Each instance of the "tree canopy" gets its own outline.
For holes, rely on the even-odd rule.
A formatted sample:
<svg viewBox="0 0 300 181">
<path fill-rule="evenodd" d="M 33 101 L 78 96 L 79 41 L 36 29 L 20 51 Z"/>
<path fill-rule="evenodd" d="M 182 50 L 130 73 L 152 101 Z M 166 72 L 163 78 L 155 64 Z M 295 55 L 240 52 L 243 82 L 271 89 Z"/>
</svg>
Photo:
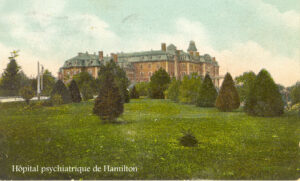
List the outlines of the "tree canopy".
<svg viewBox="0 0 300 181">
<path fill-rule="evenodd" d="M 168 87 L 169 82 L 170 84 L 170 77 L 168 73 L 162 68 L 161 68 L 155 72 L 151 77 L 150 79 L 149 90 L 149 94 L 151 98 L 158 99 L 164 99 L 164 92 Z"/>
</svg>

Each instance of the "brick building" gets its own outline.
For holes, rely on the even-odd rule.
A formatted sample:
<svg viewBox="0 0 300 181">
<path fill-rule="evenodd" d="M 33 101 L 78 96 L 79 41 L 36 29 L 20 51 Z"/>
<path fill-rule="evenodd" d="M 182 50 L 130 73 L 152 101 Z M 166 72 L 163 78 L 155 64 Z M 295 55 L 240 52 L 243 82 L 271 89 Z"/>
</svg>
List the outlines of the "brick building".
<svg viewBox="0 0 300 181">
<path fill-rule="evenodd" d="M 218 87 L 220 79 L 219 72 L 219 66 L 215 58 L 207 54 L 202 55 L 198 52 L 194 41 L 190 41 L 189 46 L 186 52 L 182 50 L 177 50 L 176 46 L 172 44 L 166 46 L 165 42 L 161 44 L 161 50 L 155 50 L 130 53 L 113 53 L 109 56 L 103 56 L 103 51 L 99 51 L 98 54 L 78 53 L 78 55 L 66 61 L 59 71 L 59 78 L 65 82 L 71 80 L 74 75 L 82 71 L 88 71 L 93 77 L 97 78 L 100 64 L 111 60 L 112 59 L 120 65 L 125 70 L 127 75 L 131 82 L 142 82 L 149 81 L 152 74 L 160 68 L 165 69 L 171 77 L 181 78 L 185 75 L 189 75 L 193 73 L 203 76 L 207 73 L 210 75 L 215 85 Z"/>
</svg>

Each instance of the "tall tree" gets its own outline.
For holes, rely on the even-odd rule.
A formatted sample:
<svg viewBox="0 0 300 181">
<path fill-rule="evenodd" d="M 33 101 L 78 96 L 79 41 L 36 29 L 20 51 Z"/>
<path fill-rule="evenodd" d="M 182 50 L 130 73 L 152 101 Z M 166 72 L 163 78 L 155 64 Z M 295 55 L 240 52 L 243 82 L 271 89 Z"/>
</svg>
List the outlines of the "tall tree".
<svg viewBox="0 0 300 181">
<path fill-rule="evenodd" d="M 161 68 L 155 72 L 151 77 L 150 79 L 149 92 L 150 97 L 156 99 L 164 99 L 164 92 L 168 87 L 169 82 L 170 84 L 170 78 L 169 74 L 163 69 Z"/>
<path fill-rule="evenodd" d="M 60 95 L 63 102 L 64 103 L 68 103 L 72 102 L 70 93 L 68 89 L 66 87 L 64 83 L 60 80 L 58 80 L 55 84 L 51 93 L 51 98 L 50 96 L 51 100 L 54 96 L 59 95 Z"/>
<path fill-rule="evenodd" d="M 226 112 L 231 111 L 240 107 L 240 101 L 238 93 L 235 86 L 234 82 L 230 73 L 227 73 L 225 76 L 224 80 L 220 89 L 219 94 L 216 101 L 216 107 L 220 110 Z"/>
<path fill-rule="evenodd" d="M 96 82 L 93 76 L 91 75 L 86 71 L 83 71 L 78 74 L 74 75 L 73 79 L 75 80 L 77 84 L 80 91 L 81 93 L 85 87 L 87 86 L 91 87 L 89 88 L 94 92 L 92 93 L 97 93 L 98 89 L 96 83 Z"/>
<path fill-rule="evenodd" d="M 181 82 L 179 90 L 179 101 L 183 103 L 194 104 L 197 102 L 197 97 L 202 84 L 202 78 L 196 74 L 192 73 L 194 74 L 184 76 Z"/>
<path fill-rule="evenodd" d="M 278 86 L 275 83 L 268 71 L 264 69 L 262 69 L 257 76 L 254 83 L 254 86 L 251 88 L 250 93 L 246 100 L 245 109 L 246 112 L 251 115 L 260 116 L 278 116 L 284 113 L 284 105 L 281 94 L 280 94 Z"/>
<path fill-rule="evenodd" d="M 76 102 L 75 103 L 81 102 L 81 97 L 79 89 L 75 81 L 76 80 L 72 80 L 69 86 L 69 90 L 71 95 L 72 102 Z"/>
<path fill-rule="evenodd" d="M 254 72 L 250 71 L 249 72 L 245 72 L 241 75 L 235 78 L 236 86 L 240 97 L 240 101 L 243 102 L 247 99 L 246 98 L 249 94 L 250 89 L 254 84 L 254 83 L 256 76 Z"/>
<path fill-rule="evenodd" d="M 122 114 L 124 109 L 124 102 L 121 95 L 120 90 L 116 84 L 115 81 L 115 74 L 113 73 L 114 67 L 109 63 L 105 65 L 101 65 L 100 70 L 101 68 L 101 74 L 100 72 L 99 80 L 101 84 L 98 97 L 96 98 L 93 110 L 93 113 L 97 115 L 104 121 L 109 121 L 114 122 L 116 118 Z"/>
<path fill-rule="evenodd" d="M 292 105 L 299 103 L 300 103 L 300 82 L 298 82 L 292 87 L 291 92 L 291 97 Z"/>
<path fill-rule="evenodd" d="M 210 78 L 209 74 L 206 74 L 206 75 L 200 89 L 197 99 L 197 106 L 204 107 L 213 107 L 215 106 L 215 102 L 217 97 L 217 91 L 213 83 L 211 78 Z"/>
<path fill-rule="evenodd" d="M 168 87 L 168 88 L 165 92 L 165 94 L 166 98 L 176 102 L 179 102 L 179 93 L 180 93 L 179 91 L 181 82 L 180 80 L 176 80 L 176 78 L 172 78 L 172 80 Z"/>
<path fill-rule="evenodd" d="M 11 59 L 7 66 L 2 75 L 2 80 L 0 86 L 1 94 L 7 96 L 14 96 L 18 95 L 21 84 L 20 68 L 17 64 L 16 60 L 15 59 Z"/>
</svg>

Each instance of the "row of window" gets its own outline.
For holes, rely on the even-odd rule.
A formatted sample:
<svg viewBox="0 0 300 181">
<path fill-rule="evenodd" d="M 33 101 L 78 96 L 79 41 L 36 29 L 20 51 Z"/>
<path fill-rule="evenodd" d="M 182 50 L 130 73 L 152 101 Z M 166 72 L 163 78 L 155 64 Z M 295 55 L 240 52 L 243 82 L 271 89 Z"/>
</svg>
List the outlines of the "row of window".
<svg viewBox="0 0 300 181">
<path fill-rule="evenodd" d="M 152 66 L 152 64 L 150 62 L 148 65 L 148 68 L 151 68 Z M 162 67 L 160 65 L 156 65 L 157 70 L 158 69 Z M 142 69 L 143 68 L 143 64 L 140 64 L 140 68 Z"/>
</svg>

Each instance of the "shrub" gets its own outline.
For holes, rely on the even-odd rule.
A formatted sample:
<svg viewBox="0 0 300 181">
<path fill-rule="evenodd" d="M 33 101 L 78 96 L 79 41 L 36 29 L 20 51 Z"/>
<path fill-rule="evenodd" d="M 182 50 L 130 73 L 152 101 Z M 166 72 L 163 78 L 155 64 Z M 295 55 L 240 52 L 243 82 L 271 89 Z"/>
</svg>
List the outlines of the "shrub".
<svg viewBox="0 0 300 181">
<path fill-rule="evenodd" d="M 197 99 L 197 106 L 204 107 L 214 107 L 217 96 L 217 92 L 215 87 L 209 75 L 210 74 L 206 74 L 206 75 L 200 89 Z"/>
<path fill-rule="evenodd" d="M 55 84 L 51 93 L 50 99 L 51 98 L 52 99 L 54 95 L 58 94 L 59 96 L 60 94 L 63 104 L 72 102 L 70 93 L 68 89 L 66 87 L 64 83 L 60 80 L 58 80 Z"/>
<path fill-rule="evenodd" d="M 51 100 L 50 99 L 42 101 L 42 106 L 44 106 L 48 107 L 53 106 L 53 104 Z"/>
<path fill-rule="evenodd" d="M 136 89 L 140 97 L 141 96 L 148 96 L 149 88 L 149 83 L 147 82 L 140 82 L 136 84 L 135 85 Z"/>
<path fill-rule="evenodd" d="M 238 93 L 234 84 L 234 82 L 230 74 L 228 73 L 227 73 L 223 82 L 216 101 L 216 106 L 219 110 L 227 112 L 227 111 L 231 111 L 240 107 L 240 101 Z"/>
<path fill-rule="evenodd" d="M 81 102 L 81 97 L 79 89 L 75 81 L 76 80 L 72 80 L 70 84 L 69 89 L 71 96 L 72 102 L 77 102 L 75 103 Z"/>
<path fill-rule="evenodd" d="M 100 70 L 101 68 L 101 79 L 100 77 L 101 84 L 99 94 L 95 101 L 94 107 L 93 109 L 93 113 L 97 115 L 104 121 L 109 121 L 114 122 L 116 118 L 122 114 L 124 109 L 123 105 L 124 103 L 121 95 L 120 90 L 117 86 L 114 80 L 114 75 L 111 70 L 112 67 L 109 64 L 105 66 L 101 64 Z"/>
<path fill-rule="evenodd" d="M 26 86 L 20 89 L 20 96 L 24 99 L 28 106 L 30 99 L 32 99 L 34 96 L 34 92 L 31 87 L 32 86 Z"/>
<path fill-rule="evenodd" d="M 176 102 L 179 102 L 179 94 L 180 82 L 181 84 L 180 80 L 176 80 L 176 78 L 173 78 L 168 88 L 165 92 L 165 96 L 166 98 Z"/>
<path fill-rule="evenodd" d="M 55 94 L 51 97 L 51 101 L 52 105 L 59 105 L 63 104 L 63 100 L 61 95 L 59 94 Z"/>
<path fill-rule="evenodd" d="M 183 132 L 183 136 L 180 138 L 179 139 L 180 144 L 183 146 L 188 147 L 192 147 L 197 146 L 198 142 L 198 141 L 191 131 L 189 130 L 187 131 L 183 131 L 182 134 Z"/>
<path fill-rule="evenodd" d="M 150 98 L 159 99 L 164 99 L 164 92 L 168 87 L 169 82 L 170 84 L 170 78 L 169 74 L 163 69 L 161 68 L 153 74 L 150 79 L 149 92 Z"/>
<path fill-rule="evenodd" d="M 279 91 L 278 87 L 273 80 L 271 76 L 267 71 L 263 69 L 259 73 L 255 79 L 253 87 L 251 87 L 249 95 L 246 100 L 245 106 L 245 110 L 248 114 L 256 116 L 278 116 L 284 113 L 284 103 L 282 99 L 282 97 Z"/>
<path fill-rule="evenodd" d="M 130 90 L 130 98 L 134 99 L 138 99 L 139 97 L 139 95 L 137 91 L 136 90 L 135 86 L 133 86 Z"/>
<path fill-rule="evenodd" d="M 202 84 L 202 80 L 201 77 L 196 74 L 190 74 L 192 75 L 188 75 L 184 76 L 182 81 L 181 82 L 179 90 L 179 98 L 180 102 L 185 103 L 191 104 L 195 104 L 197 100 L 197 97 L 199 93 L 200 88 Z"/>
</svg>

